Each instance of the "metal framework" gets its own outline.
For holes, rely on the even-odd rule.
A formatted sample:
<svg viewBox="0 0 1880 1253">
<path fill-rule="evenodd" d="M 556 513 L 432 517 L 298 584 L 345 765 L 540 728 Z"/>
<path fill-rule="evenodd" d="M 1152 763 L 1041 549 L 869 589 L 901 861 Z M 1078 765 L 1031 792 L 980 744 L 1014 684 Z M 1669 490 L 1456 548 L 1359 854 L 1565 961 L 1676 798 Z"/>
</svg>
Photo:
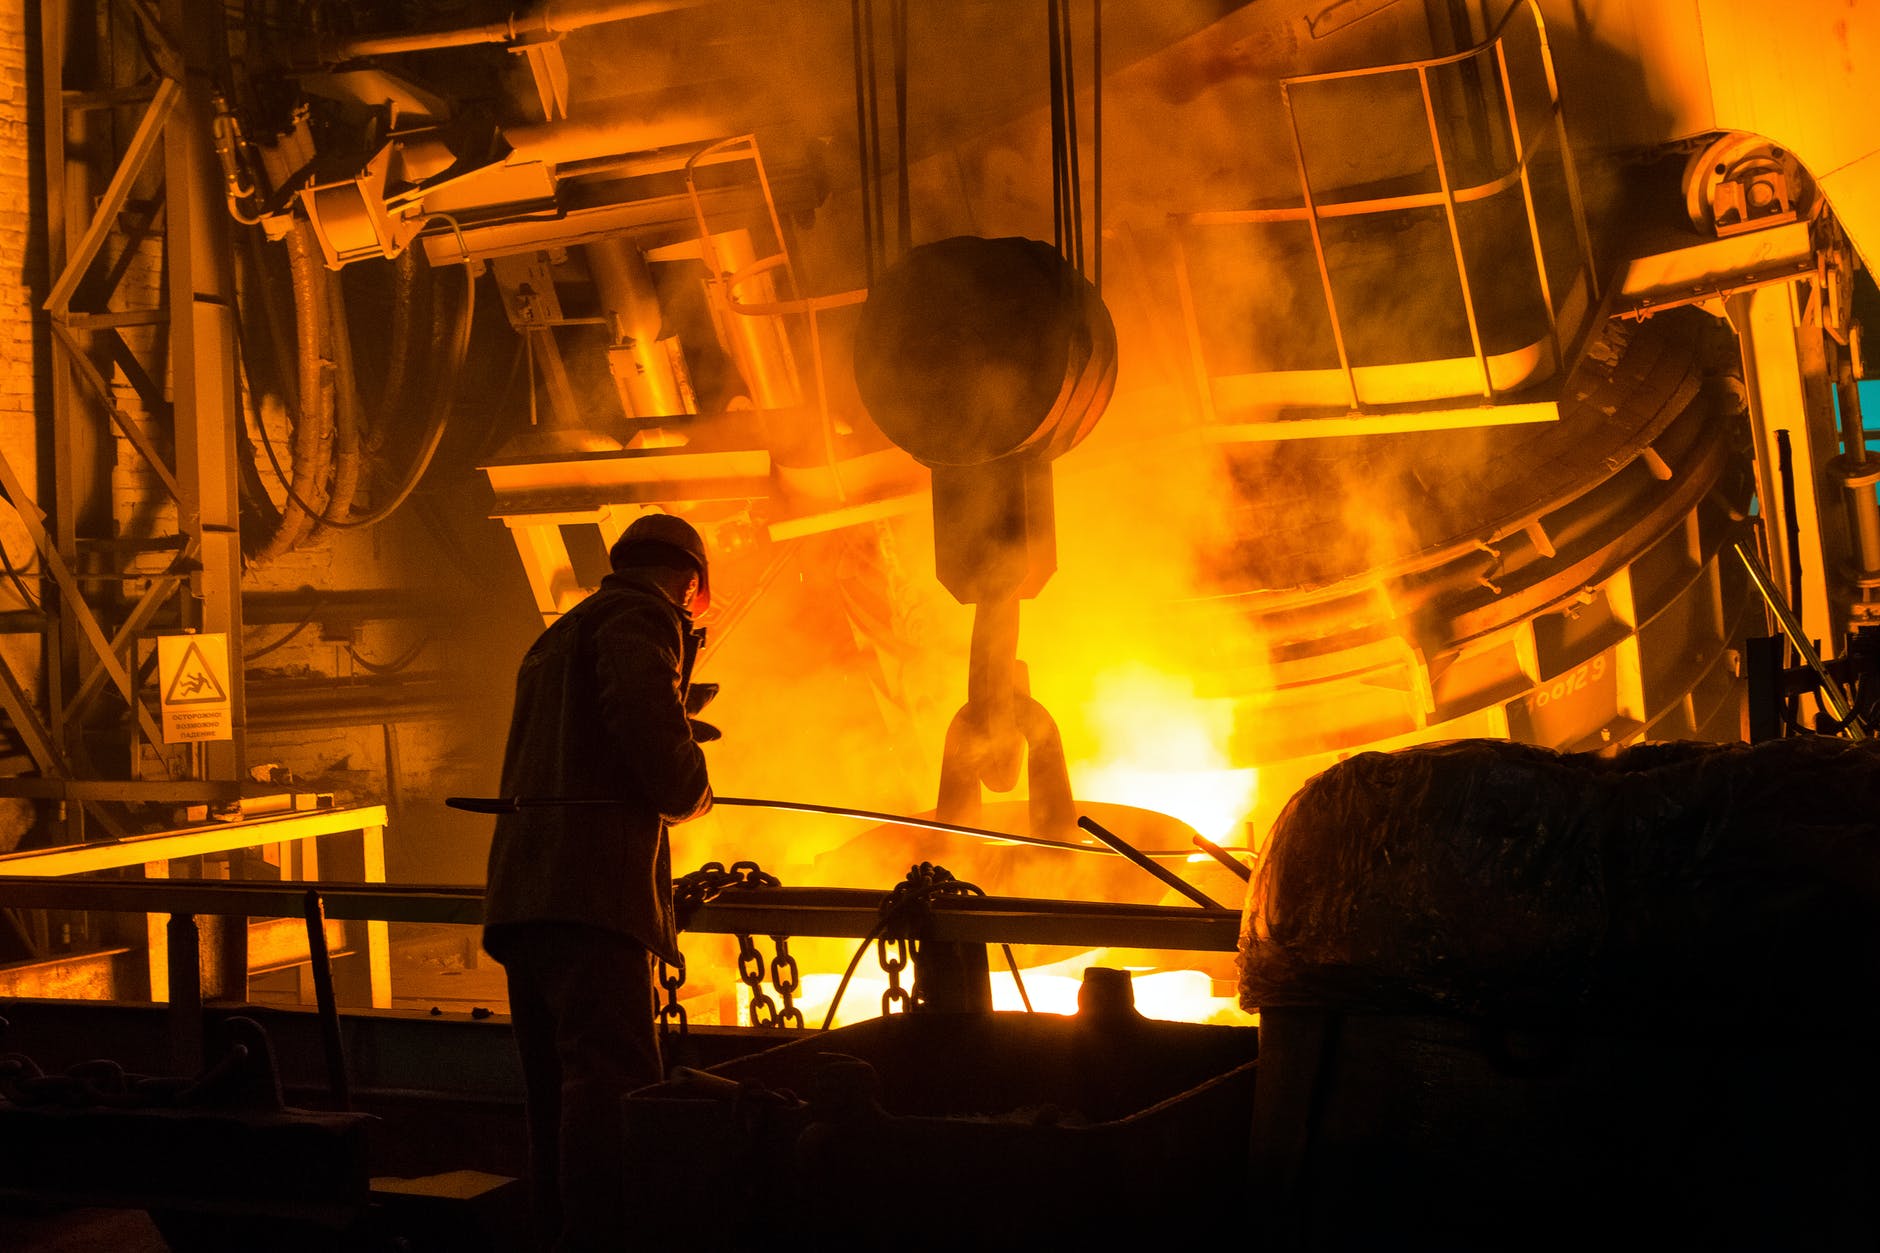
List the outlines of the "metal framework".
<svg viewBox="0 0 1880 1253">
<path fill-rule="evenodd" d="M 0 698 L 42 778 L 0 780 L 0 795 L 38 795 L 47 779 L 97 783 L 66 795 L 67 839 L 82 839 L 86 812 L 113 836 L 124 833 L 102 803 L 167 799 L 168 784 L 138 780 L 140 741 L 161 741 L 161 731 L 139 696 L 140 644 L 158 618 L 240 639 L 241 619 L 234 434 L 239 417 L 235 384 L 234 304 L 225 213 L 213 191 L 207 75 L 212 25 L 200 0 L 122 6 L 147 51 L 148 73 L 130 85 L 113 81 L 109 55 L 77 55 L 89 5 L 51 0 L 40 9 L 50 288 L 44 307 L 51 319 L 52 446 L 40 453 L 55 487 L 49 509 L 36 499 L 19 470 L 0 455 L 0 481 L 38 551 L 49 587 L 44 705 L 32 698 L 33 682 L 0 664 Z M 81 434 L 91 428 L 120 433 L 164 492 L 162 515 L 174 508 L 174 531 L 126 540 L 78 534 L 79 490 L 92 456 Z M 102 779 L 81 739 L 108 685 L 130 710 L 130 777 Z M 94 206 L 73 137 L 91 152 L 105 147 L 102 113 L 142 103 L 142 111 Z M 205 746 L 187 773 L 231 783 L 242 778 L 242 677 L 238 667 L 227 678 L 235 715 L 235 739 Z M 161 216 L 165 280 L 155 304 L 134 305 L 123 279 Z M 121 376 L 156 430 L 173 425 L 175 462 L 165 459 L 157 436 L 119 403 L 114 384 Z M 67 65 L 87 61 L 104 65 L 97 81 L 67 81 Z M 155 352 L 138 355 L 123 330 L 152 327 Z M 167 565 L 154 571 L 133 565 L 144 552 L 168 553 Z"/>
<path fill-rule="evenodd" d="M 1544 420 L 1558 416 L 1552 405 L 1505 398 L 1544 378 L 1564 379 L 1583 331 L 1592 324 L 1601 294 L 1546 32 L 1535 0 L 1526 0 L 1508 13 L 1489 42 L 1459 53 L 1416 61 L 1285 78 L 1280 86 L 1302 202 L 1288 207 L 1190 213 L 1175 216 L 1176 277 L 1201 413 L 1218 438 L 1269 439 L 1300 435 L 1337 435 Z M 1330 382 L 1331 371 L 1306 370 L 1282 385 L 1273 374 L 1256 375 L 1249 385 L 1267 396 L 1261 408 L 1322 408 L 1342 403 L 1349 412 L 1338 417 L 1228 423 L 1217 410 L 1217 380 L 1209 373 L 1190 275 L 1189 237 L 1196 228 L 1303 223 L 1308 231 L 1342 386 Z M 1335 291 L 1339 262 L 1324 240 L 1323 224 L 1332 219 L 1374 219 L 1437 207 L 1442 210 L 1470 342 L 1475 385 L 1447 361 L 1392 365 L 1355 362 Z M 1331 200 L 1324 189 L 1314 187 L 1308 164 L 1309 136 L 1302 134 L 1296 102 L 1306 94 L 1335 84 L 1394 78 L 1414 78 L 1437 185 L 1435 190 Z M 1481 275 L 1473 285 L 1458 207 L 1499 197 L 1518 188 L 1525 218 L 1528 252 L 1547 328 L 1544 342 L 1497 354 L 1486 348 L 1477 296 Z M 1482 181 L 1458 187 L 1431 85 L 1432 72 L 1454 67 L 1472 68 L 1492 60 L 1499 109 L 1479 121 L 1506 141 L 1509 167 Z M 1557 152 L 1578 254 L 1575 280 L 1566 290 L 1554 291 L 1543 234 L 1544 205 L 1537 205 L 1531 172 L 1538 156 Z M 1525 129 L 1515 87 L 1527 77 L 1511 71 L 1508 45 L 1517 17 L 1531 20 L 1535 49 L 1528 75 L 1537 76 L 1546 92 L 1545 114 Z"/>
<path fill-rule="evenodd" d="M 788 249 L 781 211 L 754 134 L 715 139 L 671 160 L 684 179 L 684 205 L 696 237 L 648 248 L 649 261 L 698 260 L 704 264 L 715 330 L 746 378 L 756 410 L 801 412 L 816 421 L 825 464 L 814 470 L 794 469 L 798 486 L 826 499 L 825 506 L 770 526 L 775 542 L 866 522 L 909 507 L 910 481 L 884 501 L 880 482 L 846 482 L 837 452 L 821 343 L 820 316 L 866 299 L 865 290 L 806 296 Z M 578 435 L 567 448 L 548 449 L 538 432 L 527 455 L 501 458 L 483 467 L 498 498 L 496 514 L 509 529 L 544 619 L 551 620 L 587 594 L 574 569 L 563 528 L 595 526 L 605 548 L 650 504 L 768 497 L 774 468 L 756 426 L 741 415 L 686 415 L 687 443 L 671 446 L 630 447 L 599 455 Z M 470 261 L 490 250 L 524 247 L 500 228 L 472 227 L 457 238 L 438 236 L 427 245 L 434 261 Z M 566 392 L 549 327 L 544 324 L 530 339 L 543 350 L 550 397 L 565 426 L 580 426 L 573 401 L 556 402 L 556 391 Z M 584 227 L 526 222 L 528 248 L 594 241 Z M 701 170 L 729 166 L 736 174 L 714 186 L 701 185 Z M 798 359 L 799 349 L 808 356 L 808 386 Z"/>
<path fill-rule="evenodd" d="M 179 1067 L 192 1068 L 202 1060 L 204 990 L 193 959 L 202 940 L 197 917 L 305 919 L 327 1045 L 327 1063 L 336 1093 L 347 1089 L 347 1071 L 330 978 L 321 979 L 329 921 L 362 921 L 382 934 L 388 922 L 479 925 L 483 917 L 481 889 L 397 884 L 229 881 L 151 882 L 0 875 L 0 908 L 65 909 L 149 914 L 153 957 L 160 947 L 170 975 L 166 989 L 172 1045 Z M 1241 917 L 1234 910 L 991 897 L 944 897 L 931 900 L 923 938 L 942 944 L 1020 943 L 1090 947 L 1111 946 L 1203 952 L 1235 952 Z M 885 894 L 863 889 L 770 887 L 721 896 L 699 907 L 687 923 L 687 932 L 733 935 L 861 937 L 875 934 Z M 375 1005 L 380 984 L 375 966 L 372 985 Z M 371 817 L 352 811 L 355 824 Z"/>
<path fill-rule="evenodd" d="M 372 805 L 285 813 L 239 821 L 210 823 L 174 831 L 0 856 L 0 882 L 19 877 L 63 877 L 139 866 L 147 880 L 169 881 L 174 862 L 268 845 L 278 846 L 284 873 L 297 873 L 302 880 L 318 878 L 323 860 L 332 868 L 359 874 L 369 883 L 384 883 L 384 806 Z M 366 990 L 373 1007 L 391 1005 L 389 931 L 386 921 L 367 920 L 360 938 L 366 965 Z M 165 916 L 152 912 L 147 929 L 149 971 L 152 1000 L 170 1000 L 172 979 L 181 979 L 200 999 L 201 983 L 178 969 L 165 939 Z M 223 942 L 229 957 L 244 969 L 224 971 L 224 992 L 245 987 L 248 959 L 245 931 L 236 930 Z M 354 848 L 334 849 L 324 859 L 313 843 L 321 837 L 358 834 Z"/>
</svg>

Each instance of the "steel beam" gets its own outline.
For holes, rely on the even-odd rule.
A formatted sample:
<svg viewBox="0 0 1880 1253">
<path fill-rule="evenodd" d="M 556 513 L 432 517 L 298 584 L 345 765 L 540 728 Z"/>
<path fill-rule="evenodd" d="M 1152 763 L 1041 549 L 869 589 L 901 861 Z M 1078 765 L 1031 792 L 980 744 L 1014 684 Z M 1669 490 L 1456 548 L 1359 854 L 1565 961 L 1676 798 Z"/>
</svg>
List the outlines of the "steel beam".
<svg viewBox="0 0 1880 1253">
<path fill-rule="evenodd" d="M 177 38 L 190 77 L 165 132 L 166 258 L 179 495 L 179 527 L 197 542 L 201 567 L 191 578 L 191 593 L 199 605 L 198 620 L 185 624 L 226 636 L 239 651 L 242 632 L 236 430 L 241 420 L 235 382 L 235 305 L 230 228 L 211 139 L 214 110 L 211 91 L 217 64 L 213 35 L 221 19 L 214 0 L 164 0 L 162 22 Z M 239 779 L 244 775 L 246 722 L 242 667 L 234 665 L 226 678 L 233 714 L 232 739 L 204 744 L 204 774 L 212 779 Z"/>
<path fill-rule="evenodd" d="M 369 839 L 364 871 L 369 881 L 383 881 L 382 832 L 387 813 L 380 805 L 319 810 L 212 824 L 180 830 L 52 849 L 32 850 L 0 855 L 0 875 L 60 876 L 128 867 L 346 832 L 365 832 Z M 188 912 L 212 914 L 222 911 L 196 909 Z M 298 907 L 287 916 L 300 916 Z"/>
<path fill-rule="evenodd" d="M 195 781 L 94 780 L 51 777 L 15 776 L 0 778 L 0 796 L 53 800 L 67 800 L 79 803 L 101 802 L 186 804 L 191 803 L 224 803 L 239 800 L 245 788 L 235 781 Z M 277 794 L 280 789 L 270 789 L 270 794 Z M 252 789 L 261 785 L 248 785 Z"/>
<path fill-rule="evenodd" d="M 999 897 L 947 898 L 932 903 L 928 937 L 941 942 L 982 943 L 1006 942 L 1083 947 L 1122 947 L 1204 952 L 1236 952 L 1241 916 L 1230 910 Z M 288 917 L 304 916 L 305 885 L 255 881 L 139 881 L 0 876 L 0 907 Z M 687 932 L 860 938 L 873 932 L 888 894 L 879 890 L 783 887 L 729 893 L 698 909 L 686 927 Z M 381 885 L 327 882 L 320 886 L 328 919 L 480 925 L 484 895 L 479 888 L 423 885 Z"/>
<path fill-rule="evenodd" d="M 135 640 L 184 581 L 184 575 L 164 574 L 154 576 L 149 587 L 113 636 L 110 646 L 114 655 L 125 654 Z M 67 718 L 77 718 L 102 687 L 106 671 L 100 666 L 85 678 L 69 700 L 66 711 Z M 187 563 L 193 559 L 195 546 L 193 536 L 173 566 Z M 133 659 L 126 667 L 127 672 L 136 664 Z"/>
<path fill-rule="evenodd" d="M 1839 502 L 1839 488 L 1825 469 L 1836 451 L 1835 429 L 1821 345 L 1822 329 L 1803 313 L 1808 292 L 1802 283 L 1792 282 L 1740 292 L 1726 300 L 1726 311 L 1740 341 L 1755 450 L 1757 487 L 1773 578 L 1787 597 L 1799 565 L 1800 595 L 1791 606 L 1807 636 L 1819 640 L 1823 658 L 1835 657 L 1845 625 L 1845 607 L 1832 596 L 1830 575 L 1845 548 L 1834 541 L 1840 533 L 1840 510 L 1823 508 L 1823 498 Z M 1791 541 L 1788 523 L 1792 511 L 1797 537 Z"/>
<path fill-rule="evenodd" d="M 70 300 L 115 224 L 116 218 L 132 188 L 158 146 L 173 111 L 183 95 L 183 87 L 171 78 L 161 80 L 151 101 L 80 242 L 67 260 L 43 306 L 57 318 L 69 311 Z M 56 124 L 48 117 L 48 131 Z M 51 173 L 63 176 L 63 167 Z"/>
<path fill-rule="evenodd" d="M 0 487 L 16 505 L 21 519 L 39 551 L 46 569 L 53 577 L 61 592 L 61 615 L 80 630 L 89 641 L 100 665 L 106 669 L 137 717 L 146 735 L 155 741 L 161 741 L 161 731 L 152 717 L 135 698 L 135 687 L 124 667 L 118 660 L 109 639 L 84 599 L 78 583 L 40 518 L 38 510 L 6 457 L 0 453 Z"/>
<path fill-rule="evenodd" d="M 173 498 L 180 498 L 180 490 L 175 475 L 145 431 L 127 417 L 115 401 L 108 383 L 72 332 L 55 321 L 52 325 L 53 340 L 66 351 L 71 366 L 98 399 L 115 426 L 129 441 L 162 482 Z"/>
<path fill-rule="evenodd" d="M 16 732 L 43 776 L 49 780 L 61 777 L 69 773 L 61 748 L 34 709 L 31 697 L 14 675 L 10 663 L 0 655 L 0 705 L 9 717 Z"/>
<path fill-rule="evenodd" d="M 42 133 L 48 273 L 60 274 L 67 264 L 69 240 L 84 233 L 81 215 L 91 202 L 84 164 L 68 165 L 68 126 L 87 124 L 89 113 L 67 113 L 65 82 L 71 0 L 43 0 L 39 7 Z M 74 382 L 58 351 L 45 363 L 53 404 L 50 450 L 35 444 L 34 459 L 51 470 L 40 482 L 50 481 L 62 540 L 71 540 L 68 521 L 74 511 L 64 506 L 73 492 L 74 474 L 66 468 L 66 456 L 74 444 L 78 408 Z M 45 718 L 53 752 L 63 759 L 63 713 L 65 693 L 77 680 L 77 639 L 71 623 L 54 603 L 47 605 L 53 629 L 46 634 L 41 656 Z M 69 810 L 65 830 L 69 838 L 82 838 L 82 812 Z M 86 151 L 81 131 L 77 151 Z M 75 544 L 68 543 L 63 551 L 75 552 Z"/>
</svg>

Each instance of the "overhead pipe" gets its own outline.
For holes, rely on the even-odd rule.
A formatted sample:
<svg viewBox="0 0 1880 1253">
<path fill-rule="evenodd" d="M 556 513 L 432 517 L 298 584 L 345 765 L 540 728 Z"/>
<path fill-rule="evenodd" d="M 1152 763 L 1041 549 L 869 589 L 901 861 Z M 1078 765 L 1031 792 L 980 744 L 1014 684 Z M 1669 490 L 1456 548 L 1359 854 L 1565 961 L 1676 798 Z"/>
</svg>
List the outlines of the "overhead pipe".
<svg viewBox="0 0 1880 1253">
<path fill-rule="evenodd" d="M 763 410 L 789 409 L 801 403 L 802 395 L 795 361 L 784 326 L 776 316 L 749 312 L 739 306 L 774 304 L 778 295 L 771 271 L 760 266 L 748 228 L 713 233 L 709 246 L 724 274 L 723 296 L 732 315 L 728 320 L 735 354 L 745 374 L 753 405 Z"/>
<path fill-rule="evenodd" d="M 717 0 L 540 0 L 529 11 L 513 13 L 503 20 L 431 32 L 394 32 L 341 39 L 326 46 L 323 59 L 334 61 L 488 44 L 525 44 L 547 40 L 590 26 L 700 7 Z"/>
<path fill-rule="evenodd" d="M 650 269 L 637 247 L 623 237 L 616 236 L 588 243 L 585 248 L 591 274 L 610 330 L 609 365 L 626 412 L 635 418 L 654 418 L 685 414 L 689 409 L 670 341 L 662 339 L 663 315 Z"/>
<path fill-rule="evenodd" d="M 447 719 L 461 716 L 472 700 L 460 684 L 432 673 L 411 673 L 383 678 L 319 679 L 250 679 L 245 710 L 251 731 L 278 731 Z"/>
<path fill-rule="evenodd" d="M 502 137 L 511 147 L 508 164 L 540 163 L 557 166 L 614 158 L 624 154 L 676 148 L 695 148 L 748 128 L 726 102 L 743 100 L 750 92 L 749 84 L 734 80 L 665 86 L 661 89 L 582 103 L 578 115 L 561 120 L 503 127 Z"/>
</svg>

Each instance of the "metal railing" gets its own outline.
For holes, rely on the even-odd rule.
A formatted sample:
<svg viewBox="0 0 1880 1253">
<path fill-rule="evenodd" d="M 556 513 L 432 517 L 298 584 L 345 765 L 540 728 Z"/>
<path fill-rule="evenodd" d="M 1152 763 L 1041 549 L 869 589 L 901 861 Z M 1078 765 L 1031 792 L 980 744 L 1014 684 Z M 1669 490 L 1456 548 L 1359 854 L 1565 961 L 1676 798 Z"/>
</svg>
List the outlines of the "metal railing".
<svg viewBox="0 0 1880 1253">
<path fill-rule="evenodd" d="M 1302 203 L 1283 207 L 1175 214 L 1178 288 L 1205 420 L 1218 421 L 1190 274 L 1190 235 L 1194 228 L 1298 223 L 1306 226 L 1348 409 L 1368 414 L 1381 404 L 1449 400 L 1486 405 L 1538 376 L 1543 367 L 1563 373 L 1570 353 L 1561 323 L 1577 309 L 1577 329 L 1589 322 L 1599 297 L 1599 285 L 1547 35 L 1535 0 L 1525 0 L 1513 8 L 1487 42 L 1462 52 L 1415 61 L 1290 77 L 1279 84 Z M 1335 290 L 1342 264 L 1324 237 L 1327 219 L 1371 219 L 1441 208 L 1479 386 L 1473 393 L 1431 390 L 1429 371 L 1408 389 L 1424 388 L 1432 394 L 1404 394 L 1404 383 L 1385 384 L 1387 365 L 1354 360 L 1348 325 Z M 1421 169 L 1421 177 L 1435 176 L 1435 189 L 1331 200 L 1327 188 L 1315 187 L 1310 168 L 1316 145 L 1299 121 L 1300 102 L 1312 93 L 1363 80 L 1386 84 L 1391 78 L 1414 79 L 1432 164 Z M 1550 359 L 1543 365 L 1525 353 L 1495 354 L 1486 344 L 1478 295 L 1481 273 L 1473 284 L 1460 207 L 1507 195 L 1518 186 L 1527 227 L 1526 252 L 1537 285 Z M 1495 91 L 1478 88 L 1475 106 L 1462 120 L 1474 124 L 1483 149 L 1506 148 L 1475 162 L 1488 176 L 1459 187 L 1456 155 L 1446 145 L 1431 80 L 1437 70 L 1476 74 L 1491 60 Z M 1578 257 L 1573 282 L 1558 290 L 1549 269 L 1544 226 L 1545 206 L 1537 202 L 1533 174 L 1537 158 L 1556 151 Z M 1512 70 L 1509 42 L 1520 19 L 1531 22 L 1532 62 L 1524 75 Z M 1525 126 L 1516 87 L 1536 75 L 1545 92 L 1545 108 Z M 1506 168 L 1493 169 L 1495 155 L 1506 157 Z"/>
<path fill-rule="evenodd" d="M 306 923 L 330 1086 L 342 1109 L 351 1096 L 328 957 L 324 926 L 329 920 L 474 925 L 483 921 L 483 890 L 475 887 L 402 884 L 199 880 L 136 881 L 44 876 L 0 876 L 0 908 L 168 914 L 169 1020 L 174 1062 L 181 1073 L 192 1073 L 202 1065 L 204 1032 L 198 917 L 301 918 Z M 966 944 L 1014 943 L 1087 947 L 1122 947 L 1197 952 L 1236 952 L 1240 915 L 1234 910 L 999 897 L 960 897 L 933 900 L 921 935 L 924 941 Z M 887 891 L 816 887 L 768 887 L 720 896 L 696 908 L 685 929 L 693 933 L 858 939 L 876 933 Z"/>
</svg>

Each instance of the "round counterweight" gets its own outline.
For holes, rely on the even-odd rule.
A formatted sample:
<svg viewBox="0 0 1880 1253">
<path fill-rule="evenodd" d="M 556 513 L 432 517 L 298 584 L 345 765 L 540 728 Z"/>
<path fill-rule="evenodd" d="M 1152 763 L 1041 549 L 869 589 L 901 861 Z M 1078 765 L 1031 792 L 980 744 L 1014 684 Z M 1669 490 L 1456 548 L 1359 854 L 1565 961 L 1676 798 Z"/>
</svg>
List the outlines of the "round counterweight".
<svg viewBox="0 0 1880 1253">
<path fill-rule="evenodd" d="M 863 307 L 856 338 L 855 382 L 870 415 L 887 437 L 927 466 L 975 466 L 1028 450 L 1049 460 L 1069 450 L 1089 432 L 1107 403 L 1116 377 L 1116 340 L 1109 314 L 1096 290 L 1050 246 L 1032 239 L 961 236 L 915 247 L 877 281 Z"/>
</svg>

